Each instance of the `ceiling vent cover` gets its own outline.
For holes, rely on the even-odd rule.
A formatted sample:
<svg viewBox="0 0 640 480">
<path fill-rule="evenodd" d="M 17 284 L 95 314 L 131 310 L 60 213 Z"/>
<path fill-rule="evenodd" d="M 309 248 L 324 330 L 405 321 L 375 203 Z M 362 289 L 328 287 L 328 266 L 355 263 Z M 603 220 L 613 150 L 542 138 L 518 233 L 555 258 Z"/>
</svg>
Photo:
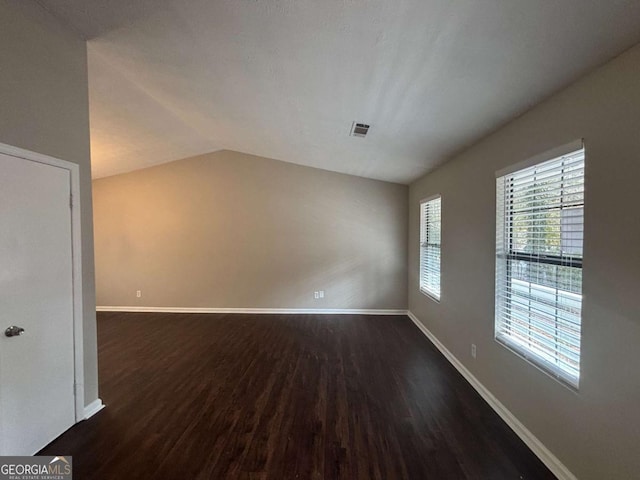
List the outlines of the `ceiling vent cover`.
<svg viewBox="0 0 640 480">
<path fill-rule="evenodd" d="M 369 125 L 361 123 L 353 122 L 351 129 L 350 135 L 356 137 L 366 137 L 367 134 L 370 127 Z"/>
</svg>

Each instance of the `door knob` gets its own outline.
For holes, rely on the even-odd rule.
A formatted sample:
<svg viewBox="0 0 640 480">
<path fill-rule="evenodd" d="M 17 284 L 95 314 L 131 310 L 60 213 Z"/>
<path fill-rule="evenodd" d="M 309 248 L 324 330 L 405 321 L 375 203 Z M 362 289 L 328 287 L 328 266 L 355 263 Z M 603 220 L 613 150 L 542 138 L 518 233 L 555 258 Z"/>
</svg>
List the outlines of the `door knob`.
<svg viewBox="0 0 640 480">
<path fill-rule="evenodd" d="M 5 336 L 9 337 L 18 336 L 22 335 L 25 331 L 24 328 L 19 327 L 15 326 L 9 326 L 5 331 Z"/>
</svg>

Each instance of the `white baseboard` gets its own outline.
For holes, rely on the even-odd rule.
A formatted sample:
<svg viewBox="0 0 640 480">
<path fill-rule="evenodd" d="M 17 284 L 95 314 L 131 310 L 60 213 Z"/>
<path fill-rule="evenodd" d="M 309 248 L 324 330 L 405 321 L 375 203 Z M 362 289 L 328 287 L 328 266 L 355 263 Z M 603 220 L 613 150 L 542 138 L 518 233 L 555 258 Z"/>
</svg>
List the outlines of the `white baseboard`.
<svg viewBox="0 0 640 480">
<path fill-rule="evenodd" d="M 569 469 L 550 451 L 544 445 L 540 440 L 536 437 L 472 374 L 417 318 L 411 311 L 407 311 L 407 315 L 422 332 L 460 373 L 493 409 L 547 467 L 560 480 L 577 480 L 577 477 L 571 473 Z"/>
<path fill-rule="evenodd" d="M 105 407 L 100 398 L 98 398 L 88 405 L 84 407 L 84 418 L 85 420 L 91 417 L 97 413 Z"/>
<path fill-rule="evenodd" d="M 379 309 L 294 309 L 272 308 L 210 308 L 188 307 L 155 307 L 133 306 L 97 306 L 95 311 L 104 312 L 136 312 L 159 313 L 231 313 L 254 314 L 349 314 L 372 315 L 407 315 L 407 310 Z"/>
</svg>

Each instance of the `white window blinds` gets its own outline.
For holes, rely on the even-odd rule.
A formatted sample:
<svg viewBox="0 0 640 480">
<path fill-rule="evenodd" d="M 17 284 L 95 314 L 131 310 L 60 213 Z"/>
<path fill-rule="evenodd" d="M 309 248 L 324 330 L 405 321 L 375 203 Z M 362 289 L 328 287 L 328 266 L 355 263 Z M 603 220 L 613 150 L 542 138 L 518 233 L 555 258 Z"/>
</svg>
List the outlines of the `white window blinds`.
<svg viewBox="0 0 640 480">
<path fill-rule="evenodd" d="M 580 374 L 581 309 L 582 299 L 582 262 L 584 194 L 584 149 L 497 178 L 497 224 L 496 297 L 496 339 L 557 378 L 577 388 Z"/>
<path fill-rule="evenodd" d="M 441 199 L 439 196 L 430 200 L 421 203 L 420 265 L 420 289 L 424 292 L 438 299 L 440 298 L 440 274 L 441 252 Z"/>
</svg>

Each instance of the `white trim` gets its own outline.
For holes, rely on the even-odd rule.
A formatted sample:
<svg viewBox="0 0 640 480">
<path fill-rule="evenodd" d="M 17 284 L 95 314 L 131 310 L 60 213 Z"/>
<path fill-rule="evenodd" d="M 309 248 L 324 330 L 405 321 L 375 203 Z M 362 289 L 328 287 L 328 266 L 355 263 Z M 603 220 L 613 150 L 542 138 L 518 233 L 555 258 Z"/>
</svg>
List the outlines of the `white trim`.
<svg viewBox="0 0 640 480">
<path fill-rule="evenodd" d="M 95 311 L 102 312 L 137 312 L 160 313 L 230 313 L 253 314 L 349 314 L 372 315 L 406 315 L 408 310 L 378 309 L 304 309 L 270 308 L 219 308 L 197 307 L 156 307 L 134 306 L 97 306 Z"/>
<path fill-rule="evenodd" d="M 100 398 L 98 398 L 88 405 L 84 407 L 83 412 L 83 421 L 91 417 L 97 413 L 105 407 Z"/>
<path fill-rule="evenodd" d="M 426 203 L 439 197 L 441 198 L 443 196 L 439 193 L 438 193 L 431 195 L 421 199 L 419 202 L 420 206 L 421 205 L 424 203 Z"/>
<path fill-rule="evenodd" d="M 431 300 L 437 303 L 440 303 L 440 297 L 436 296 L 436 295 L 425 288 L 419 287 L 419 291 L 424 295 L 428 297 Z"/>
<path fill-rule="evenodd" d="M 81 232 L 81 215 L 79 165 L 60 159 L 0 143 L 0 153 L 15 157 L 64 169 L 69 171 L 71 193 L 73 200 L 71 212 L 73 279 L 74 369 L 75 419 L 76 423 L 84 419 L 84 368 L 83 345 L 83 306 Z"/>
<path fill-rule="evenodd" d="M 531 432 L 467 369 L 417 318 L 411 311 L 407 311 L 407 315 L 422 332 L 436 347 L 444 356 L 462 375 L 492 408 L 532 451 L 551 471 L 560 480 L 577 480 L 577 478 L 552 452 L 548 450 L 540 440 Z"/>
<path fill-rule="evenodd" d="M 546 161 L 552 160 L 577 151 L 584 148 L 584 139 L 579 139 L 543 152 L 525 160 L 509 166 L 495 172 L 496 179 L 504 176 Z"/>
<path fill-rule="evenodd" d="M 561 370 L 556 368 L 554 365 L 541 358 L 537 357 L 527 349 L 519 345 L 507 336 L 500 335 L 494 337 L 494 341 L 498 344 L 523 360 L 528 364 L 555 381 L 575 395 L 579 395 L 579 378 L 576 380 L 571 377 Z"/>
</svg>

